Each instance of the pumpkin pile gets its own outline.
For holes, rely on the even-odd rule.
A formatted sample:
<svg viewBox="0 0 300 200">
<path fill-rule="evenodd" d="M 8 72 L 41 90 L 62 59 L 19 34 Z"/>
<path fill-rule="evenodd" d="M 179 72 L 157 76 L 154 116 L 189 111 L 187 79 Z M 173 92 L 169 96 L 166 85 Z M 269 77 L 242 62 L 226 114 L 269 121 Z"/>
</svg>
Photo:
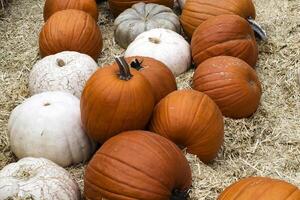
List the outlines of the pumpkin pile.
<svg viewBox="0 0 300 200">
<path fill-rule="evenodd" d="M 98 69 L 96 61 L 101 52 L 103 44 L 101 32 L 97 24 L 98 12 L 95 0 L 46 0 L 44 8 L 44 17 L 45 23 L 39 35 L 39 48 L 42 59 L 33 66 L 29 79 L 30 97 L 12 111 L 8 125 L 11 149 L 20 160 L 4 168 L 0 174 L 13 188 L 8 188 L 0 178 L 0 199 L 10 198 L 14 195 L 25 198 L 23 191 L 28 183 L 34 185 L 35 191 L 28 190 L 33 199 L 80 199 L 78 186 L 61 166 L 65 167 L 90 160 L 86 167 L 84 178 L 84 198 L 91 200 L 107 199 L 112 200 L 139 199 L 150 200 L 186 200 L 192 184 L 191 170 L 183 151 L 194 154 L 205 163 L 213 162 L 222 146 L 224 139 L 224 116 L 237 119 L 253 116 L 259 105 L 262 90 L 255 68 L 258 57 L 258 51 L 254 30 L 261 39 L 266 39 L 265 33 L 254 20 L 255 16 L 255 9 L 251 0 L 194 0 L 180 1 L 180 5 L 183 9 L 180 18 L 172 11 L 174 0 L 139 1 L 109 0 L 109 4 L 112 14 L 116 17 L 114 34 L 116 43 L 126 49 L 123 56 L 115 56 L 115 61 Z M 300 199 L 300 190 L 291 184 L 278 180 L 261 177 L 253 177 L 241 180 L 229 187 L 219 196 L 219 200 L 232 199 L 250 200 L 254 197 L 268 199 L 265 191 L 269 190 L 277 194 L 270 198 L 275 200 L 292 199 Z M 192 89 L 178 90 L 175 77 L 185 72 L 191 67 L 193 62 L 195 70 L 192 80 Z M 187 37 L 191 39 L 191 46 L 181 33 L 181 25 Z M 58 193 L 52 189 L 58 187 L 65 192 Z M 16 179 L 6 178 L 13 175 Z"/>
</svg>

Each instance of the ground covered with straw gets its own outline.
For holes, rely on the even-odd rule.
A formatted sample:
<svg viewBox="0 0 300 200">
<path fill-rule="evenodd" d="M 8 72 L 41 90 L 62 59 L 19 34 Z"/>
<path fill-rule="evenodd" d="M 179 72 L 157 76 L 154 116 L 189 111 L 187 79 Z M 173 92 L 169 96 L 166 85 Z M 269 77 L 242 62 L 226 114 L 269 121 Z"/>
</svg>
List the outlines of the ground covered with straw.
<svg viewBox="0 0 300 200">
<path fill-rule="evenodd" d="M 242 177 L 253 176 L 267 176 L 286 180 L 300 187 L 300 91 L 296 73 L 300 65 L 300 23 L 299 19 L 300 7 L 299 0 L 255 0 L 257 11 L 257 20 L 267 31 L 269 38 L 268 42 L 259 43 L 260 54 L 257 69 L 258 75 L 262 83 L 263 93 L 259 109 L 252 118 L 239 120 L 225 119 L 225 143 L 217 158 L 213 163 L 206 165 L 191 155 L 187 155 L 193 172 L 193 185 L 190 195 L 192 200 L 213 199 L 227 186 Z M 44 0 L 14 0 L 9 2 L 5 9 L 0 11 L 0 149 L 0 170 L 6 165 L 17 160 L 10 149 L 7 133 L 7 123 L 11 110 L 29 96 L 28 89 L 28 75 L 35 62 L 40 59 L 38 51 L 38 35 L 43 23 L 42 13 Z M 113 19 L 110 15 L 106 3 L 102 3 L 99 7 L 101 13 L 98 23 L 103 33 L 104 47 L 102 55 L 98 60 L 99 67 L 113 60 L 113 55 L 119 55 L 124 51 L 113 41 Z M 83 188 L 84 164 L 66 168 Z M 193 69 L 177 78 L 179 88 L 189 88 Z"/>
</svg>

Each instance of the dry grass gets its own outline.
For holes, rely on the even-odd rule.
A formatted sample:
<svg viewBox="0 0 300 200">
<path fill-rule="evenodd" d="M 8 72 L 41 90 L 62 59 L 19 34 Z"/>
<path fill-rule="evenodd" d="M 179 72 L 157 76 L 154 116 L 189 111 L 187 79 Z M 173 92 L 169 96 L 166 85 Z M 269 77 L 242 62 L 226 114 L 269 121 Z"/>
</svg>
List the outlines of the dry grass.
<svg viewBox="0 0 300 200">
<path fill-rule="evenodd" d="M 191 199 L 195 200 L 206 199 L 214 199 L 227 185 L 240 178 L 253 175 L 268 176 L 285 180 L 300 186 L 300 91 L 297 81 L 296 73 L 300 62 L 300 23 L 299 19 L 300 5 L 298 0 L 291 1 L 285 0 L 256 0 L 258 20 L 267 31 L 269 36 L 269 41 L 263 44 L 259 44 L 260 58 L 257 71 L 263 86 L 263 94 L 260 108 L 254 116 L 248 119 L 237 120 L 225 119 L 225 143 L 223 148 L 215 162 L 206 166 L 193 156 L 187 155 L 193 170 L 193 188 L 191 192 Z M 7 136 L 7 123 L 11 110 L 28 96 L 27 82 L 30 69 L 39 58 L 38 51 L 38 34 L 43 23 L 42 12 L 43 0 L 13 0 L 0 15 L 0 119 L 0 170 L 7 164 L 16 160 L 9 148 L 9 142 Z M 113 42 L 113 19 L 109 14 L 105 4 L 102 4 L 99 24 L 103 33 L 104 43 L 104 51 L 98 61 L 99 65 L 113 61 L 113 55 L 123 53 L 121 49 Z M 82 188 L 83 182 L 83 164 L 67 168 L 76 179 Z M 193 73 L 193 69 L 177 78 L 180 88 L 189 88 L 190 79 Z"/>
</svg>

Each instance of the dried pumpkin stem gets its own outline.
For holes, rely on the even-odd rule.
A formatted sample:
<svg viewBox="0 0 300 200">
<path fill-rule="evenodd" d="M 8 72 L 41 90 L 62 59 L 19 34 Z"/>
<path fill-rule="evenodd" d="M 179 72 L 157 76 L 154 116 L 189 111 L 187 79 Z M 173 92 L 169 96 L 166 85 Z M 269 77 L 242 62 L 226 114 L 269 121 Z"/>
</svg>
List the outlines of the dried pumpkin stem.
<svg viewBox="0 0 300 200">
<path fill-rule="evenodd" d="M 130 66 L 135 69 L 138 70 L 139 70 L 143 69 L 142 64 L 141 66 L 142 62 L 141 60 L 141 62 L 137 59 L 136 59 L 130 63 Z"/>
<path fill-rule="evenodd" d="M 183 191 L 177 190 L 179 189 L 175 189 L 172 191 L 172 195 L 170 199 L 171 200 L 186 200 L 188 197 L 189 196 L 188 193 L 189 190 Z"/>
<path fill-rule="evenodd" d="M 266 41 L 267 41 L 268 38 L 267 37 L 266 31 L 252 18 L 250 16 L 247 20 L 250 25 L 256 34 L 261 40 Z"/>
<path fill-rule="evenodd" d="M 119 57 L 115 57 L 115 60 L 119 68 L 120 72 L 119 77 L 121 80 L 125 80 L 127 81 L 131 79 L 133 75 L 130 72 L 130 68 L 123 56 Z"/>
<path fill-rule="evenodd" d="M 160 39 L 158 38 L 153 37 L 149 37 L 148 40 L 153 43 L 155 44 L 159 44 L 160 43 Z"/>
<path fill-rule="evenodd" d="M 64 61 L 63 60 L 58 58 L 56 61 L 58 66 L 61 67 L 65 66 L 66 65 Z"/>
</svg>

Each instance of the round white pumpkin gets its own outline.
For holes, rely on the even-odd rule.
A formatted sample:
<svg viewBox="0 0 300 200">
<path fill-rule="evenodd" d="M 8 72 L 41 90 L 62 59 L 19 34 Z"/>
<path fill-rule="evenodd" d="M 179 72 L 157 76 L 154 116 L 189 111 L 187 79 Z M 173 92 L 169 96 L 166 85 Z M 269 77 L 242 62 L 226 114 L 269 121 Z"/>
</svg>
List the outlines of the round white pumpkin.
<svg viewBox="0 0 300 200">
<path fill-rule="evenodd" d="M 178 33 L 181 31 L 181 27 L 179 19 L 177 15 L 169 8 L 165 6 L 151 3 L 147 4 L 141 2 L 136 4 L 135 4 L 130 8 L 121 13 L 114 21 L 115 33 L 115 40 L 121 47 L 125 48 L 140 34 L 148 30 L 156 28 L 163 28 L 172 30 Z"/>
<path fill-rule="evenodd" d="M 29 90 L 31 95 L 43 92 L 52 91 L 63 91 L 68 92 L 80 98 L 83 89 L 85 84 L 88 79 L 97 69 L 97 63 L 88 55 L 72 51 L 66 51 L 51 55 L 46 57 L 37 62 L 33 67 L 30 73 L 29 80 Z"/>
<path fill-rule="evenodd" d="M 80 103 L 78 98 L 66 92 L 54 91 L 56 92 L 46 92 L 35 95 L 26 100 L 12 111 L 8 124 L 9 137 L 10 141 L 11 149 L 18 158 L 29 157 L 43 157 L 49 159 L 63 167 L 82 162 L 87 160 L 93 152 L 95 148 L 95 144 L 87 137 L 82 128 L 80 109 Z"/>
<path fill-rule="evenodd" d="M 25 199 L 48 200 L 80 200 L 80 190 L 77 184 L 71 177 L 66 170 L 52 162 L 46 159 L 42 158 L 34 158 L 28 157 L 22 159 L 15 163 L 12 163 L 4 167 L 0 172 L 0 200 L 9 199 Z"/>
<path fill-rule="evenodd" d="M 176 76 L 186 71 L 190 67 L 191 63 L 191 53 L 190 46 L 186 40 L 182 36 L 177 33 L 173 31 L 161 28 L 153 29 L 148 31 L 141 34 L 130 44 L 125 52 L 125 57 L 136 56 L 141 56 L 150 57 L 160 61 L 166 65 L 173 73 Z"/>
</svg>

